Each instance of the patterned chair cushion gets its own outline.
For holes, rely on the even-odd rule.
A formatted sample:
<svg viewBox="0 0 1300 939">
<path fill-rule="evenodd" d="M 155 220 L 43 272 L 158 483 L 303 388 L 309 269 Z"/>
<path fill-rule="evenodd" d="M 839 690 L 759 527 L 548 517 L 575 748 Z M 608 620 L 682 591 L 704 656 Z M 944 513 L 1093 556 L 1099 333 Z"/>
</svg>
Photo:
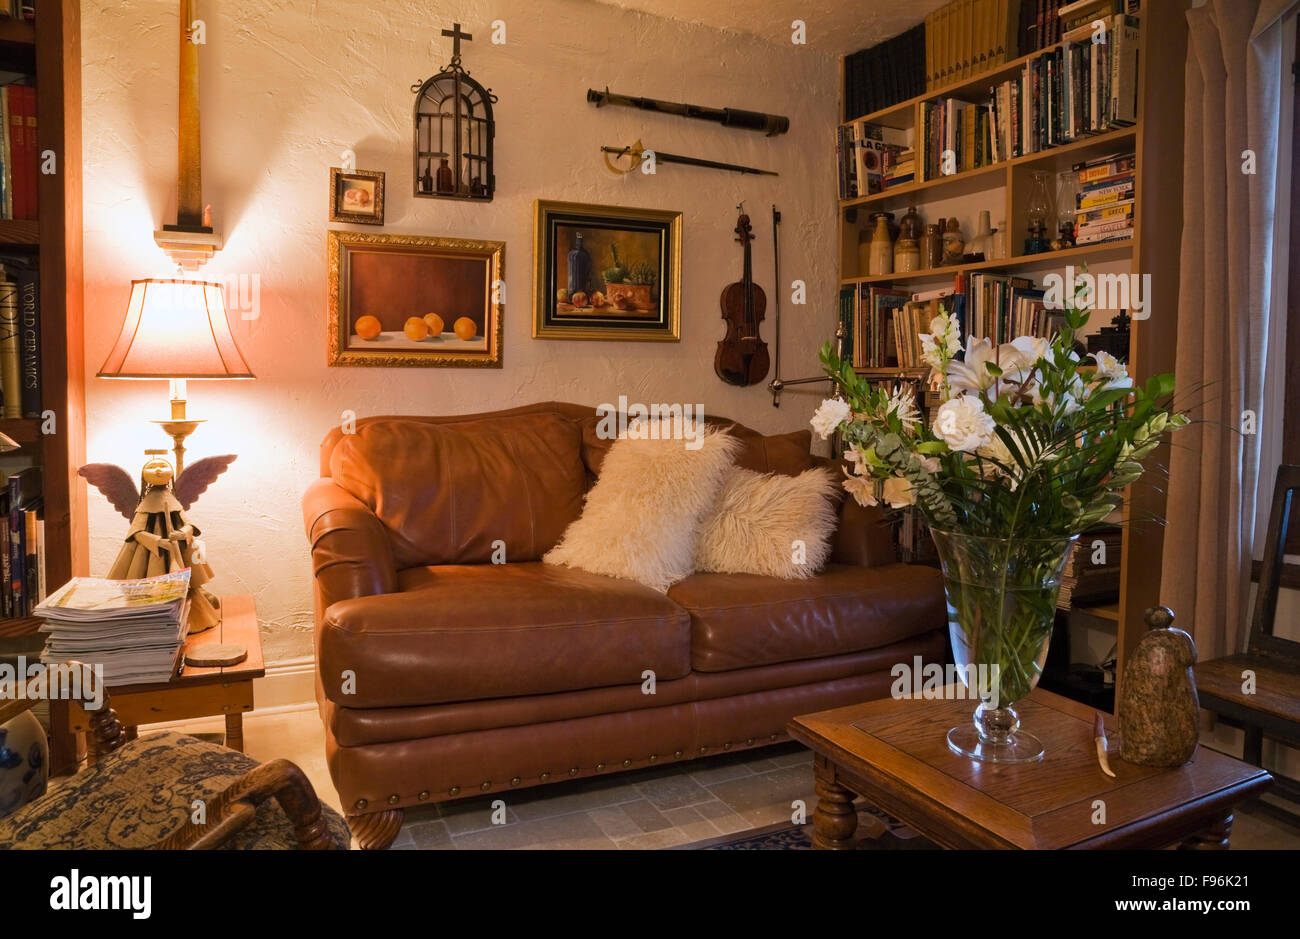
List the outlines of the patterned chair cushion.
<svg viewBox="0 0 1300 939">
<path fill-rule="evenodd" d="M 172 732 L 164 732 L 132 741 L 102 760 L 78 773 L 62 786 L 0 821 L 0 849 L 41 849 L 146 848 L 156 844 L 180 826 L 191 813 L 194 799 L 210 801 L 240 776 L 259 765 L 256 760 L 228 748 Z M 277 801 L 270 798 L 258 806 L 254 822 L 230 838 L 223 847 L 234 849 L 294 849 L 298 845 L 291 825 Z M 324 805 L 322 811 L 335 845 L 346 849 L 351 839 L 344 819 Z"/>
</svg>

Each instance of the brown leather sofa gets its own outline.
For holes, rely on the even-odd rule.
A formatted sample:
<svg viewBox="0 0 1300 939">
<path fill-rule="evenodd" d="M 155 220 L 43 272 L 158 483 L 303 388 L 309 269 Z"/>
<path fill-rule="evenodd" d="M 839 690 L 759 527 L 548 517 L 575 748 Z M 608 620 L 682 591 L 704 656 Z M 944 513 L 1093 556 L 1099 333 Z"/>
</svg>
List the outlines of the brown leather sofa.
<svg viewBox="0 0 1300 939">
<path fill-rule="evenodd" d="M 355 835 L 364 846 L 384 846 L 396 835 L 404 807 L 556 782 L 769 744 L 785 739 L 784 725 L 795 715 L 888 695 L 894 663 L 941 659 L 945 651 L 943 594 L 937 570 L 896 563 L 890 536 L 878 513 L 843 499 L 831 562 L 816 578 L 789 581 L 752 575 L 696 573 L 663 594 L 629 581 L 543 564 L 540 559 L 578 514 L 611 441 L 598 438 L 594 408 L 552 402 L 487 414 L 446 417 L 378 417 L 359 420 L 354 433 L 331 432 L 321 445 L 321 477 L 304 494 L 303 511 L 315 569 L 317 694 L 326 729 L 328 765 Z M 742 442 L 738 464 L 757 471 L 795 474 L 815 465 L 808 431 L 768 437 L 725 420 Z"/>
</svg>

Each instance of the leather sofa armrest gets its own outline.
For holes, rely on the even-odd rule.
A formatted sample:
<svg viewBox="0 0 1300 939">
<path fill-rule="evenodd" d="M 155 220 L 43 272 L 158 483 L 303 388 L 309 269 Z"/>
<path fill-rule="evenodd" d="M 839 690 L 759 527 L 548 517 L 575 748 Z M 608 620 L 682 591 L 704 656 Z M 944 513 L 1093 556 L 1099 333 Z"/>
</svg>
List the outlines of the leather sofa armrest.
<svg viewBox="0 0 1300 939">
<path fill-rule="evenodd" d="M 391 541 L 381 522 L 364 504 L 327 477 L 313 482 L 305 492 L 302 502 L 304 523 L 311 548 L 313 567 L 321 611 L 339 600 L 397 592 L 397 576 Z"/>
<path fill-rule="evenodd" d="M 846 564 L 867 567 L 896 563 L 898 559 L 891 527 L 880 507 L 862 507 L 840 487 L 840 501 L 837 526 L 832 540 L 831 563 Z M 844 462 L 816 456 L 815 465 L 829 469 L 838 480 L 844 478 Z"/>
</svg>

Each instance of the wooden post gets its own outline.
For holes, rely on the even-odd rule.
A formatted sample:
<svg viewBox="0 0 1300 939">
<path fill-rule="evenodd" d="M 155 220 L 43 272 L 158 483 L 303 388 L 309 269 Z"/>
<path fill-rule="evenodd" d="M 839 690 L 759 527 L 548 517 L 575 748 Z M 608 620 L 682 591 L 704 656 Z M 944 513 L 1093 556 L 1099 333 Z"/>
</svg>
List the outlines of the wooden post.
<svg viewBox="0 0 1300 939">
<path fill-rule="evenodd" d="M 180 22 L 178 154 L 178 181 L 177 228 L 201 228 L 203 224 L 201 170 L 200 124 L 198 88 L 198 45 L 193 42 L 194 16 L 194 0 L 181 0 Z"/>
</svg>

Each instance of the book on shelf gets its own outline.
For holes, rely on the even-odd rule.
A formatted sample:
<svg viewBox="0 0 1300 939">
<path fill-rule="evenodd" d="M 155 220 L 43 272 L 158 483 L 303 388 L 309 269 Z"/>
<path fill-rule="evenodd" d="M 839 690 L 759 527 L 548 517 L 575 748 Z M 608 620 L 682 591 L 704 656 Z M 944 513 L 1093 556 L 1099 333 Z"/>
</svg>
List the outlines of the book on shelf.
<svg viewBox="0 0 1300 939">
<path fill-rule="evenodd" d="M 39 418 L 42 413 L 41 368 L 40 359 L 41 337 L 41 312 L 38 270 L 33 257 L 0 254 L 0 416 L 7 417 Z M 13 396 L 14 379 L 8 372 L 15 362 L 10 350 L 16 334 L 18 392 Z M 8 310 L 8 302 L 11 297 L 16 305 L 16 313 Z"/>
<path fill-rule="evenodd" d="M 0 266 L 0 398 L 3 417 L 7 419 L 20 418 L 22 414 L 22 387 L 21 322 L 18 283 Z"/>
<path fill-rule="evenodd" d="M 112 685 L 165 682 L 178 671 L 188 612 L 189 568 L 154 577 L 123 581 L 98 578 L 74 578 L 35 607 L 33 613 L 44 621 L 39 630 L 47 636 L 41 662 L 49 664 L 74 660 L 103 666 L 104 680 Z"/>
<path fill-rule="evenodd" d="M 1063 568 L 1057 603 L 1058 609 L 1067 610 L 1078 604 L 1096 604 L 1117 600 L 1119 595 L 1122 530 L 1116 525 L 1103 524 L 1090 529 L 1082 535 Z"/>
<path fill-rule="evenodd" d="M 11 82 L 0 87 L 0 218 L 18 220 L 35 220 L 37 216 L 37 184 L 39 153 L 37 145 L 36 89 L 30 85 Z"/>
<path fill-rule="evenodd" d="M 888 107 L 921 94 L 926 90 L 926 71 L 928 37 L 924 23 L 879 44 L 848 55 L 844 60 L 844 92 L 845 116 L 851 120 Z"/>
<path fill-rule="evenodd" d="M 36 555 L 38 546 L 28 544 L 28 513 L 34 518 L 42 511 L 41 471 L 39 467 L 29 467 L 11 475 L 7 478 L 8 506 L 6 552 L 9 556 L 9 577 L 7 585 L 14 617 L 27 617 L 39 599 L 35 594 L 36 578 L 34 569 L 29 575 L 28 554 Z M 37 566 L 33 556 L 32 569 Z"/>
<path fill-rule="evenodd" d="M 1135 194 L 1135 154 L 1130 152 L 1109 155 L 1074 164 L 1073 169 L 1077 174 L 1080 185 L 1076 198 L 1076 219 L 1075 244 L 1082 246 L 1130 239 L 1133 233 L 1136 207 Z"/>
<path fill-rule="evenodd" d="M 882 192 L 890 175 L 898 176 L 894 169 L 911 149 L 912 131 L 881 126 L 862 121 L 854 121 L 838 126 L 836 143 L 839 172 L 839 198 L 850 199 Z"/>
</svg>

